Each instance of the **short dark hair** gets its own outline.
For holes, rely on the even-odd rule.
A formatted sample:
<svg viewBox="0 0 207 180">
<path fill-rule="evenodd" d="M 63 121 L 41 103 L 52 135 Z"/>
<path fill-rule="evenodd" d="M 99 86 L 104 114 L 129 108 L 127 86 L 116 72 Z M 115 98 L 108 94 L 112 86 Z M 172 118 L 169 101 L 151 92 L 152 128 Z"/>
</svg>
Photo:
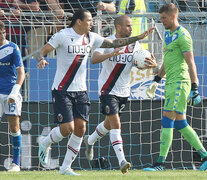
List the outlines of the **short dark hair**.
<svg viewBox="0 0 207 180">
<path fill-rule="evenodd" d="M 69 27 L 73 27 L 75 24 L 78 18 L 79 19 L 82 21 L 83 21 L 85 17 L 85 13 L 88 12 L 90 13 L 91 12 L 85 9 L 79 8 L 81 9 L 79 9 L 75 12 L 73 16 L 70 24 Z"/>
<path fill-rule="evenodd" d="M 5 25 L 1 20 L 0 23 L 0 30 L 5 30 Z"/>
<path fill-rule="evenodd" d="M 123 25 L 123 23 L 125 19 L 125 18 L 129 18 L 130 17 L 126 15 L 122 15 L 120 16 L 116 18 L 115 17 L 114 24 L 115 28 L 117 25 Z"/>
<path fill-rule="evenodd" d="M 178 14 L 178 9 L 176 5 L 172 3 L 168 3 L 170 4 L 166 4 L 162 6 L 159 10 L 159 12 L 160 14 L 164 12 L 168 14 L 173 14 L 171 13 Z"/>
</svg>

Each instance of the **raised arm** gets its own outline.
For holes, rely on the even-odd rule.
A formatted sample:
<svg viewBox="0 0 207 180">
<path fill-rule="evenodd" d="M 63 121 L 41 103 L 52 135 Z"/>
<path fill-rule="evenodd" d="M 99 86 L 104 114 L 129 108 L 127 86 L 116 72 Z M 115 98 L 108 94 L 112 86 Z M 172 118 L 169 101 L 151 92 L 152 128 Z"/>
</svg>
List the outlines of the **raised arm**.
<svg viewBox="0 0 207 180">
<path fill-rule="evenodd" d="M 97 4 L 98 11 L 99 10 L 103 11 L 104 10 L 108 12 L 108 13 L 112 13 L 116 12 L 116 8 L 114 3 L 112 2 L 108 3 L 100 2 Z"/>
<path fill-rule="evenodd" d="M 95 51 L 93 54 L 91 62 L 92 60 L 92 64 L 100 63 L 107 59 L 111 57 L 116 56 L 120 54 L 121 54 L 125 53 L 120 51 L 124 48 L 116 48 L 113 52 L 105 54 L 99 53 L 101 52 Z"/>
<path fill-rule="evenodd" d="M 145 38 L 147 36 L 153 32 L 154 28 L 155 27 L 151 28 L 147 31 L 146 31 L 143 33 L 137 36 L 135 36 L 127 38 L 119 38 L 114 40 L 110 39 L 105 39 L 101 46 L 101 48 L 116 48 L 124 46 L 132 43 Z"/>
</svg>

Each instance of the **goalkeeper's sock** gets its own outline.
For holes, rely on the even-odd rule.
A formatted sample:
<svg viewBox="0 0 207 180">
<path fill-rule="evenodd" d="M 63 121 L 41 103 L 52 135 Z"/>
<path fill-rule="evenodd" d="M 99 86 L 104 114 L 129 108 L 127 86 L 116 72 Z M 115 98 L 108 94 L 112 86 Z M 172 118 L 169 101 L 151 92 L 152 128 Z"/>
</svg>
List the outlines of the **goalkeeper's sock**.
<svg viewBox="0 0 207 180">
<path fill-rule="evenodd" d="M 11 141 L 12 147 L 13 159 L 12 163 L 14 163 L 18 165 L 20 165 L 20 157 L 21 147 L 22 137 L 20 129 L 19 131 L 15 132 L 17 133 L 12 133 L 11 131 Z"/>
<path fill-rule="evenodd" d="M 166 159 L 167 158 L 163 156 L 159 156 L 157 162 L 158 163 L 164 164 Z"/>
<path fill-rule="evenodd" d="M 169 151 L 169 149 L 172 143 L 173 135 L 173 128 L 163 128 L 162 131 L 161 135 L 160 150 L 160 155 L 158 156 L 167 157 L 167 155 Z"/>
<path fill-rule="evenodd" d="M 119 166 L 123 160 L 126 160 L 125 157 L 123 149 L 123 143 L 121 135 L 121 130 L 119 129 L 114 129 L 110 130 L 110 140 L 111 142 L 116 155 L 119 162 Z"/>
<path fill-rule="evenodd" d="M 159 156 L 163 157 L 167 157 L 167 155 L 169 151 L 169 149 L 172 143 L 173 135 L 174 120 L 171 119 L 165 116 L 163 116 L 161 122 L 161 123 L 163 127 L 161 135 L 160 150 L 160 154 Z"/>
<path fill-rule="evenodd" d="M 102 122 L 97 126 L 95 131 L 90 135 L 88 139 L 88 143 L 89 145 L 93 145 L 96 141 L 100 139 L 104 136 L 110 131 L 108 130 L 104 127 L 104 121 Z"/>
<path fill-rule="evenodd" d="M 47 148 L 48 147 L 53 143 L 57 143 L 61 141 L 64 137 L 62 135 L 60 131 L 60 127 L 56 127 L 52 129 L 48 136 L 45 137 L 42 142 L 43 146 Z"/>
<path fill-rule="evenodd" d="M 186 127 L 179 130 L 180 133 L 181 131 L 181 133 L 191 146 L 193 146 L 198 152 L 200 154 L 201 158 L 203 158 L 207 157 L 207 153 L 200 140 L 197 134 L 194 130 L 190 125 L 187 125 Z"/>
<path fill-rule="evenodd" d="M 82 141 L 83 138 L 81 136 L 81 138 L 77 136 L 74 134 L 72 134 L 68 142 L 67 147 L 67 151 L 61 168 L 62 169 L 70 168 L 72 163 L 75 159 L 77 155 L 80 150 L 81 145 Z"/>
</svg>

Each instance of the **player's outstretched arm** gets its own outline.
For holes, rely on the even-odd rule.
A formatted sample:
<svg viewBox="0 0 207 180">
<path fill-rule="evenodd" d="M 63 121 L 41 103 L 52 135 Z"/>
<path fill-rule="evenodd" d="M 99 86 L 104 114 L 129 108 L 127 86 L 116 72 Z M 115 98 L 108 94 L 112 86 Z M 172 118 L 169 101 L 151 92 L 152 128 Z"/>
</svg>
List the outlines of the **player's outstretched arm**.
<svg viewBox="0 0 207 180">
<path fill-rule="evenodd" d="M 130 37 L 126 38 L 119 38 L 114 40 L 110 39 L 105 39 L 101 46 L 101 48 L 116 48 L 124 46 L 132 43 L 145 38 L 147 36 L 153 32 L 154 28 L 155 27 L 151 28 L 147 31 L 146 31 L 143 33 L 137 36 Z"/>
<path fill-rule="evenodd" d="M 41 69 L 44 69 L 45 66 L 49 64 L 45 59 L 44 56 L 45 56 L 54 49 L 48 42 L 36 55 L 36 58 L 38 62 L 37 67 Z"/>
<path fill-rule="evenodd" d="M 101 52 L 95 51 L 93 54 L 91 62 L 92 60 L 92 64 L 100 63 L 109 58 L 115 56 L 125 53 L 120 51 L 124 48 L 116 48 L 113 52 L 105 54 L 99 53 Z"/>
</svg>

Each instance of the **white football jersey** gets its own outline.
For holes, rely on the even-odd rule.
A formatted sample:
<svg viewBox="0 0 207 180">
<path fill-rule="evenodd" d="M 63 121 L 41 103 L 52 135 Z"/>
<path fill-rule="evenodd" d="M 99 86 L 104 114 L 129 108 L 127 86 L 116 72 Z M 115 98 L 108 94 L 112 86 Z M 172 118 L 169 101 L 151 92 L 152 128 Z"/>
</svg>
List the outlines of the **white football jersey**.
<svg viewBox="0 0 207 180">
<path fill-rule="evenodd" d="M 54 80 L 52 87 L 52 90 L 57 89 L 55 90 L 76 91 L 87 91 L 86 82 L 86 65 L 89 53 L 92 47 L 100 47 L 104 40 L 104 38 L 95 33 L 91 32 L 88 34 L 80 35 L 75 32 L 73 28 L 67 28 L 58 32 L 51 37 L 48 43 L 56 49 L 57 55 L 57 68 Z"/>
<path fill-rule="evenodd" d="M 123 47 L 121 51 L 125 53 L 117 56 L 114 56 L 102 62 L 102 69 L 98 79 L 98 83 L 99 95 L 109 94 L 114 95 L 121 97 L 128 97 L 130 94 L 130 75 L 131 69 L 133 65 L 133 53 L 136 48 L 136 50 L 141 49 L 141 47 L 138 41 L 137 42 Z M 105 54 L 110 53 L 114 51 L 114 48 L 97 48 L 95 51 Z M 115 35 L 108 37 L 108 39 L 116 39 Z"/>
</svg>

